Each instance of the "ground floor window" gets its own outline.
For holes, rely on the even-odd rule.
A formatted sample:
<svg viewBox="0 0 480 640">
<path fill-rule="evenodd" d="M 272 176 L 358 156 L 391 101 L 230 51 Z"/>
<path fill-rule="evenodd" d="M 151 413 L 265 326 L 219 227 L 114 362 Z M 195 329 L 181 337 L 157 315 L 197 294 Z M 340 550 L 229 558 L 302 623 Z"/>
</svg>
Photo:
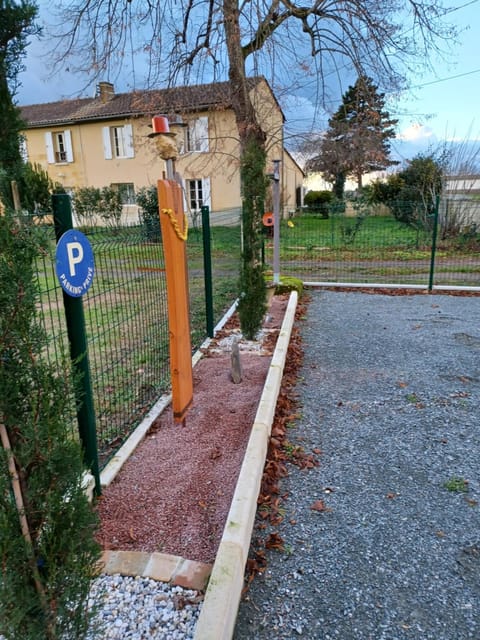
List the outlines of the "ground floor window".
<svg viewBox="0 0 480 640">
<path fill-rule="evenodd" d="M 202 206 L 211 206 L 210 201 L 210 178 L 203 178 L 201 179 L 191 179 L 186 181 L 186 186 L 188 205 L 191 212 L 199 212 Z"/>
<path fill-rule="evenodd" d="M 111 183 L 111 188 L 119 192 L 122 204 L 129 205 L 136 204 L 135 191 L 133 183 Z"/>
</svg>

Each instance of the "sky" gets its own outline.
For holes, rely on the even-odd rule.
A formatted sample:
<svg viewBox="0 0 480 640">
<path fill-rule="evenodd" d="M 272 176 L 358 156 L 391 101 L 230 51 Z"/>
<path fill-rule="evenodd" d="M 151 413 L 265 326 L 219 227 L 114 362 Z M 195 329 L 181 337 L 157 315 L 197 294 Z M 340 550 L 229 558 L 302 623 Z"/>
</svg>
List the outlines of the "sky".
<svg viewBox="0 0 480 640">
<path fill-rule="evenodd" d="M 480 140 L 480 0 L 445 0 L 445 4 L 453 9 L 449 15 L 449 20 L 457 25 L 459 32 L 458 43 L 452 43 L 448 60 L 434 60 L 434 69 L 411 79 L 411 90 L 401 95 L 398 100 L 392 101 L 388 95 L 386 107 L 392 116 L 398 118 L 397 137 L 392 143 L 393 154 L 401 161 L 436 147 L 444 140 L 464 141 L 470 139 Z M 20 75 L 21 86 L 16 98 L 20 105 L 46 102 L 75 97 L 82 86 L 82 80 L 66 71 L 50 79 L 46 70 L 46 61 L 42 57 L 46 49 L 46 43 L 33 39 L 27 50 L 26 71 Z M 284 105 L 285 115 L 293 130 L 308 130 L 312 119 L 318 111 L 308 97 L 292 96 Z M 48 19 L 48 1 L 40 0 L 40 21 Z M 129 91 L 128 78 L 119 78 L 118 91 Z M 94 89 L 90 89 L 82 95 L 93 95 Z M 338 105 L 342 101 L 339 94 Z"/>
</svg>

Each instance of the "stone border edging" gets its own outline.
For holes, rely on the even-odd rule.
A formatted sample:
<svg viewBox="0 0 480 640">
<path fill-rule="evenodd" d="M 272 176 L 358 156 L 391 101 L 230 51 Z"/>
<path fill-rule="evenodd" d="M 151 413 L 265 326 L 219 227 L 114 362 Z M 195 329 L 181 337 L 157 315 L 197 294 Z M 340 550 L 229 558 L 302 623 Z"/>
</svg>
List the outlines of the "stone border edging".
<svg viewBox="0 0 480 640">
<path fill-rule="evenodd" d="M 245 568 L 247 560 L 268 444 L 293 325 L 298 298 L 297 292 L 292 290 L 256 414 L 224 530 L 213 567 L 201 612 L 195 629 L 194 640 L 228 640 L 232 638 L 243 586 Z"/>
<path fill-rule="evenodd" d="M 108 550 L 103 552 L 100 563 L 102 572 L 109 575 L 120 574 L 124 576 L 143 577 L 199 591 L 204 590 L 211 572 L 211 565 L 186 559 L 179 556 L 156 552 L 152 553 L 137 551 Z"/>
</svg>

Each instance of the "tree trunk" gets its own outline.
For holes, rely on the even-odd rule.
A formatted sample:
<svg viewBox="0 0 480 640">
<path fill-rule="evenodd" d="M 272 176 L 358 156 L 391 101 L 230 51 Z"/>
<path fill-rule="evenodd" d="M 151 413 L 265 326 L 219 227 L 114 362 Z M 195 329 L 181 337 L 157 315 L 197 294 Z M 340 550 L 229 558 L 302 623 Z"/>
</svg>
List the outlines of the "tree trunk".
<svg viewBox="0 0 480 640">
<path fill-rule="evenodd" d="M 226 37 L 229 61 L 229 77 L 231 88 L 232 107 L 234 111 L 239 134 L 240 148 L 240 161 L 242 198 L 243 250 L 240 280 L 240 292 L 239 313 L 242 330 L 246 337 L 252 339 L 260 327 L 266 307 L 266 290 L 263 274 L 263 266 L 261 262 L 262 230 L 262 219 L 266 189 L 265 170 L 266 166 L 265 135 L 258 122 L 250 96 L 245 67 L 245 59 L 241 43 L 238 4 L 237 0 L 224 0 L 223 6 Z"/>
</svg>

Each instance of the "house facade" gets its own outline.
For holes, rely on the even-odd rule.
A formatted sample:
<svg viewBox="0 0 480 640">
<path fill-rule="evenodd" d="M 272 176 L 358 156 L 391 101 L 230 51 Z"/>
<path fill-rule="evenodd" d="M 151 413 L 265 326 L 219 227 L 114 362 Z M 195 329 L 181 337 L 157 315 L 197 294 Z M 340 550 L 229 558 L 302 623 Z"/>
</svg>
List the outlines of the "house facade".
<svg viewBox="0 0 480 640">
<path fill-rule="evenodd" d="M 72 192 L 78 188 L 111 186 L 120 192 L 126 219 L 134 220 L 138 214 L 134 196 L 140 188 L 154 184 L 166 175 L 165 163 L 158 155 L 155 143 L 148 135 L 151 131 L 151 120 L 154 115 L 167 115 L 180 152 L 175 167 L 184 188 L 187 210 L 193 215 L 204 205 L 211 207 L 213 224 L 216 217 L 224 219 L 226 215 L 238 216 L 241 204 L 239 165 L 240 148 L 234 114 L 231 104 L 230 87 L 228 82 L 166 89 L 116 94 L 111 83 L 101 82 L 95 98 L 83 98 L 21 107 L 22 117 L 26 123 L 24 156 L 31 162 L 39 164 L 47 171 L 52 180 Z M 273 160 L 281 160 L 282 208 L 285 214 L 296 208 L 303 180 L 303 172 L 283 146 L 284 116 L 266 80 L 260 77 L 250 79 L 250 92 L 258 119 L 267 136 L 268 164 Z"/>
</svg>

